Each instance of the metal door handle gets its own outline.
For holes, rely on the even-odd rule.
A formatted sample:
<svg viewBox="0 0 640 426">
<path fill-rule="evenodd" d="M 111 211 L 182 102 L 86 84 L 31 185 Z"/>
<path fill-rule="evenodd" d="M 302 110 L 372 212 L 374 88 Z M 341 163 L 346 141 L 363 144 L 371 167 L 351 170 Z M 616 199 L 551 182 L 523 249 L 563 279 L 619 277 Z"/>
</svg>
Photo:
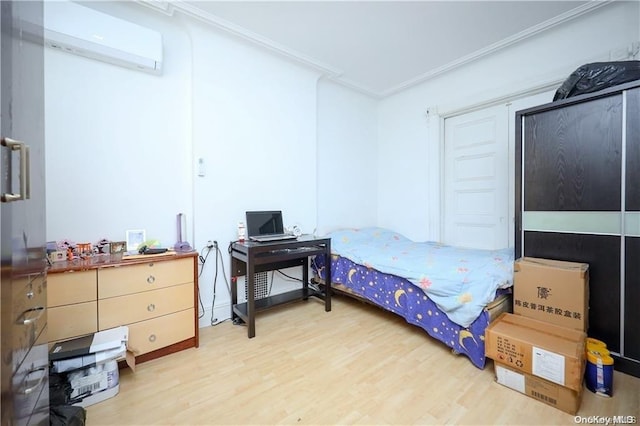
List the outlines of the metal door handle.
<svg viewBox="0 0 640 426">
<path fill-rule="evenodd" d="M 19 151 L 20 155 L 20 166 L 19 181 L 20 185 L 19 193 L 17 194 L 11 192 L 7 193 L 3 193 L 0 197 L 0 201 L 5 202 L 9 202 L 30 199 L 31 186 L 30 183 L 30 147 L 23 142 L 15 140 L 5 137 L 0 140 L 0 145 L 7 147 L 12 151 Z"/>
</svg>

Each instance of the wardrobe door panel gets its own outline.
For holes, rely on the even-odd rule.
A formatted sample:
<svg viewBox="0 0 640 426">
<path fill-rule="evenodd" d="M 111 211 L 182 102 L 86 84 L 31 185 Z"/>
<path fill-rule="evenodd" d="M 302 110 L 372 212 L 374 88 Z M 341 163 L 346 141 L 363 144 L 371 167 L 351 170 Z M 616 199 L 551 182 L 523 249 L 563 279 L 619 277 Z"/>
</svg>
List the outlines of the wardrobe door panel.
<svg viewBox="0 0 640 426">
<path fill-rule="evenodd" d="M 640 237 L 627 237 L 625 246 L 626 256 L 625 287 L 625 303 L 624 307 L 625 311 L 624 345 L 624 357 L 640 360 L 640 261 Z"/>
<path fill-rule="evenodd" d="M 588 263 L 589 267 L 589 289 L 590 293 L 589 326 L 588 335 L 606 342 L 611 351 L 619 352 L 620 346 L 620 236 L 576 234 L 526 231 L 525 235 L 524 256 Z"/>
<path fill-rule="evenodd" d="M 640 361 L 640 87 L 627 92 L 626 151 L 626 188 L 625 208 L 626 212 L 625 223 L 625 231 L 628 235 L 625 240 L 626 269 L 625 273 L 624 336 L 624 356 Z"/>
<path fill-rule="evenodd" d="M 640 88 L 627 92 L 626 151 L 626 210 L 631 211 L 640 212 L 640 113 Z"/>
<path fill-rule="evenodd" d="M 524 211 L 619 211 L 621 203 L 622 119 L 622 95 L 616 95 L 604 98 L 538 113 L 525 117 L 524 154 Z"/>
</svg>

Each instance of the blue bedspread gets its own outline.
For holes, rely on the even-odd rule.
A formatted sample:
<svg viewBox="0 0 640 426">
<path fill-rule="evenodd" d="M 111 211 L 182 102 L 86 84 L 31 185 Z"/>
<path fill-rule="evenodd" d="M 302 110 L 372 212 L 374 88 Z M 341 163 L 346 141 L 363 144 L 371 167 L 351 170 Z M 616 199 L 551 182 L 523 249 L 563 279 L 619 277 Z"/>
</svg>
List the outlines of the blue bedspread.
<svg viewBox="0 0 640 426">
<path fill-rule="evenodd" d="M 510 287 L 513 282 L 513 267 L 514 255 L 512 249 L 492 250 L 464 249 L 431 242 L 414 242 L 400 234 L 381 228 L 364 228 L 335 231 L 328 235 L 332 241 L 332 252 L 354 262 L 387 274 L 395 275 L 406 279 L 422 290 L 452 322 L 466 328 L 479 316 L 487 305 L 495 299 L 497 289 Z"/>
</svg>

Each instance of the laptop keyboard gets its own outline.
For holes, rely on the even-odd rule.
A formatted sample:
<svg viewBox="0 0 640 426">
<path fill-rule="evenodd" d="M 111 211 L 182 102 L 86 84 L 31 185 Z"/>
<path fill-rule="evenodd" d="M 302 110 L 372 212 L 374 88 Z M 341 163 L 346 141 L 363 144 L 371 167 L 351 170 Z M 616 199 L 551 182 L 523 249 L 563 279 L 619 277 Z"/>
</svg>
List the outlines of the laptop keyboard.
<svg viewBox="0 0 640 426">
<path fill-rule="evenodd" d="M 260 236 L 256 236 L 250 237 L 250 240 L 261 242 L 277 241 L 280 240 L 295 239 L 296 237 L 294 235 L 290 234 L 272 234 L 274 235 Z"/>
</svg>

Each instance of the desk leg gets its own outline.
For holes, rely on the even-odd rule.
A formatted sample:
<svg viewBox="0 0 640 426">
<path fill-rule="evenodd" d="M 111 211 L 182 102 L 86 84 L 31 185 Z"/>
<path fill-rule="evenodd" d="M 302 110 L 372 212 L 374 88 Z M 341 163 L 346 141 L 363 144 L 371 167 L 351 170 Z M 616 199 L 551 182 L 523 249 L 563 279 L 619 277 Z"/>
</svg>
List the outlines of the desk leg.
<svg viewBox="0 0 640 426">
<path fill-rule="evenodd" d="M 331 311 L 331 293 L 332 289 L 331 282 L 332 277 L 331 274 L 331 246 L 329 241 L 326 248 L 325 259 L 326 284 L 325 287 L 325 311 L 327 312 Z"/>
<path fill-rule="evenodd" d="M 231 276 L 231 307 L 230 305 L 231 311 L 231 320 L 235 323 L 237 316 L 234 311 L 234 307 L 237 303 L 237 276 Z M 230 259 L 231 271 L 237 271 L 236 262 L 238 261 L 231 254 Z"/>
<path fill-rule="evenodd" d="M 306 290 L 308 290 L 309 278 L 309 272 L 308 274 L 309 264 L 308 257 L 305 257 L 304 259 L 302 275 L 303 287 L 304 288 L 306 294 Z M 307 300 L 306 296 L 303 300 Z"/>
<path fill-rule="evenodd" d="M 247 287 L 247 300 L 248 332 L 248 337 L 251 338 L 255 337 L 255 285 L 254 281 L 255 277 L 255 268 L 252 261 L 249 259 L 247 262 L 247 273 L 246 277 Z"/>
</svg>

